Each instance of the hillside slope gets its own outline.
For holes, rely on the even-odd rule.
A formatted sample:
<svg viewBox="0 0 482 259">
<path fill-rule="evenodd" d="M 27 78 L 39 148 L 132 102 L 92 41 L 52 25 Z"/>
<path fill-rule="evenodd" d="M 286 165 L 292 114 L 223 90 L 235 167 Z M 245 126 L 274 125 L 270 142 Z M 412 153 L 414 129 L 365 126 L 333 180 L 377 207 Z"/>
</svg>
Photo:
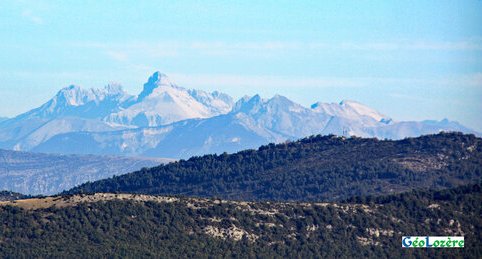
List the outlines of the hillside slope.
<svg viewBox="0 0 482 259">
<path fill-rule="evenodd" d="M 110 257 L 115 256 L 135 258 L 177 258 L 181 255 L 187 258 L 237 257 L 290 258 L 310 258 L 314 257 L 333 258 L 378 258 L 411 257 L 478 258 L 482 255 L 482 226 L 481 213 L 482 193 L 480 184 L 443 191 L 420 191 L 379 198 L 362 198 L 363 203 L 261 203 L 226 201 L 221 200 L 120 194 L 104 194 L 51 197 L 0 203 L 0 258 L 33 257 Z M 401 249 L 401 237 L 406 235 L 465 236 L 465 247 L 461 249 Z"/>
<path fill-rule="evenodd" d="M 104 156 L 80 155 L 58 155 L 13 151 L 0 149 L 0 190 L 6 190 L 35 195 L 41 194 L 45 195 L 58 193 L 88 181 L 93 181 L 138 170 L 145 167 L 153 167 L 173 160 L 165 159 L 143 158 L 135 158 Z"/>
<path fill-rule="evenodd" d="M 325 201 L 341 200 L 357 195 L 398 193 L 416 188 L 447 188 L 480 181 L 482 173 L 482 140 L 472 135 L 465 135 L 458 133 L 441 133 L 436 135 L 431 135 L 397 141 L 327 136 L 316 136 L 293 142 L 275 145 L 262 146 L 257 150 L 247 150 L 233 154 L 209 155 L 189 159 L 112 178 L 84 184 L 66 193 L 120 192 L 129 193 L 183 195 L 241 200 Z"/>
<path fill-rule="evenodd" d="M 10 201 L 27 198 L 27 196 L 19 193 L 8 191 L 0 191 L 0 201 Z"/>
</svg>

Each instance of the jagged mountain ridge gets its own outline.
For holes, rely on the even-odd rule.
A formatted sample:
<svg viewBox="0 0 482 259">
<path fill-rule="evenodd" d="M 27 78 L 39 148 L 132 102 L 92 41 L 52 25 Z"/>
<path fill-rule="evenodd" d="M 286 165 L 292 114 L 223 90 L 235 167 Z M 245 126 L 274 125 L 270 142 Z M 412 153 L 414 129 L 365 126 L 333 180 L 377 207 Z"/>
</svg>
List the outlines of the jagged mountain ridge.
<svg viewBox="0 0 482 259">
<path fill-rule="evenodd" d="M 139 94 L 135 103 L 125 109 L 111 114 L 104 119 L 105 121 L 122 125 L 131 125 L 139 127 L 148 127 L 164 125 L 181 120 L 196 118 L 206 118 L 229 112 L 232 105 L 232 99 L 228 96 L 219 92 L 209 93 L 198 90 L 188 90 L 178 86 L 170 81 L 168 77 L 164 74 L 157 72 L 152 75 L 144 86 L 143 91 Z"/>
<path fill-rule="evenodd" d="M 398 139 L 446 131 L 459 131 L 467 133 L 477 133 L 455 122 L 445 120 L 441 121 L 399 122 L 373 109 L 355 101 L 345 100 L 339 103 L 326 103 L 318 102 L 309 107 L 305 107 L 290 100 L 284 96 L 276 95 L 269 99 L 264 99 L 257 95 L 250 97 L 246 96 L 234 103 L 230 96 L 219 92 L 208 93 L 200 90 L 190 90 L 177 86 L 164 74 L 156 72 L 148 79 L 139 95 L 135 96 L 127 94 L 119 85 L 113 84 L 101 90 L 85 90 L 77 86 L 70 86 L 61 90 L 54 98 L 40 107 L 11 119 L 0 122 L 0 148 L 53 153 L 70 153 L 149 156 L 181 158 L 209 153 L 233 152 L 273 142 L 279 143 L 288 140 L 293 140 L 315 134 L 329 134 Z"/>
<path fill-rule="evenodd" d="M 10 119 L 0 122 L 0 148 L 29 151 L 33 149 L 40 144 L 59 134 L 74 132 L 106 132 L 125 129 L 152 126 L 158 126 L 191 118 L 202 118 L 211 117 L 221 113 L 227 113 L 231 108 L 233 101 L 228 95 L 218 92 L 209 93 L 199 90 L 188 90 L 171 83 L 165 74 L 157 72 L 150 77 L 143 90 L 139 95 L 135 96 L 126 93 L 119 84 L 111 84 L 102 89 L 86 89 L 73 85 L 62 89 L 49 101 L 37 108 Z"/>
<path fill-rule="evenodd" d="M 235 104 L 233 110 L 229 113 L 205 119 L 196 119 L 186 120 L 163 126 L 122 130 L 110 132 L 76 132 L 65 134 L 60 134 L 37 146 L 33 151 L 40 152 L 73 153 L 81 151 L 77 147 L 83 143 L 88 143 L 89 149 L 81 152 L 88 154 L 119 154 L 183 158 L 211 153 L 234 152 L 245 149 L 255 148 L 268 143 L 278 143 L 288 140 L 292 140 L 316 134 L 357 135 L 357 136 L 396 139 L 407 137 L 439 132 L 439 130 L 473 132 L 456 123 L 447 121 L 403 122 L 394 122 L 384 118 L 379 121 L 367 116 L 362 117 L 355 120 L 340 116 L 330 116 L 322 112 L 314 111 L 297 104 L 282 96 L 278 96 L 265 100 L 258 96 L 242 99 Z"/>
</svg>

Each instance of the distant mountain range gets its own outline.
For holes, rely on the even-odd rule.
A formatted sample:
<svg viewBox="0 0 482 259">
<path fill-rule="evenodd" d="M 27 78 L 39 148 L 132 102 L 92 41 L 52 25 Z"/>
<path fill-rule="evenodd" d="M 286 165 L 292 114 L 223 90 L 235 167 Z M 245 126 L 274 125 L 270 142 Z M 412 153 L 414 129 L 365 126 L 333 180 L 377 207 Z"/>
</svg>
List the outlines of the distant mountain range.
<svg viewBox="0 0 482 259">
<path fill-rule="evenodd" d="M 151 167 L 171 161 L 167 159 L 139 158 L 104 156 L 80 155 L 59 155 L 12 151 L 0 149 L 0 190 L 5 190 L 17 192 L 24 194 L 38 195 L 41 194 L 45 195 L 58 193 L 88 181 L 93 181 L 138 170 L 144 167 Z"/>
<path fill-rule="evenodd" d="M 77 86 L 70 86 L 61 90 L 51 100 L 39 107 L 16 117 L 0 122 L 0 148 L 18 150 L 52 153 L 147 156 L 181 158 L 210 153 L 232 152 L 257 147 L 263 144 L 292 140 L 315 134 L 329 134 L 398 139 L 445 131 L 460 131 L 466 133 L 478 133 L 455 122 L 446 120 L 438 121 L 396 121 L 358 102 L 346 100 L 339 103 L 326 103 L 318 102 L 309 107 L 305 107 L 292 101 L 285 97 L 277 95 L 269 99 L 263 99 L 258 95 L 242 98 L 236 102 L 228 95 L 218 92 L 209 93 L 201 90 L 190 90 L 177 86 L 164 74 L 156 72 L 148 80 L 139 94 L 135 96 L 125 93 L 119 85 L 109 85 L 102 89 L 83 89 Z"/>
</svg>

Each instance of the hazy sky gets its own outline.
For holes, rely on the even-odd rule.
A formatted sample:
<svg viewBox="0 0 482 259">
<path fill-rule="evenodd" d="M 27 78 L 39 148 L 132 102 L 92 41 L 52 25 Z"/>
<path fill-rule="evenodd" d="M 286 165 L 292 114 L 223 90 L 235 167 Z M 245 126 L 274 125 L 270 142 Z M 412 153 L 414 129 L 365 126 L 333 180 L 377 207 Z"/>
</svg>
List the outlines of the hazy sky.
<svg viewBox="0 0 482 259">
<path fill-rule="evenodd" d="M 375 108 L 397 120 L 452 119 L 482 132 L 482 1 L 279 1 L 96 1 L 20 1 L 1 0 L 0 7 L 0 116 L 13 116 L 38 106 L 53 96 L 60 88 L 73 84 L 88 88 L 100 88 L 110 82 L 119 82 L 132 94 L 138 94 L 149 75 L 158 70 L 167 74 L 180 86 L 209 90 L 219 90 L 236 97 L 258 93 L 266 99 L 278 93 L 307 106 L 317 101 L 338 102 L 344 99 L 354 99 Z"/>
</svg>

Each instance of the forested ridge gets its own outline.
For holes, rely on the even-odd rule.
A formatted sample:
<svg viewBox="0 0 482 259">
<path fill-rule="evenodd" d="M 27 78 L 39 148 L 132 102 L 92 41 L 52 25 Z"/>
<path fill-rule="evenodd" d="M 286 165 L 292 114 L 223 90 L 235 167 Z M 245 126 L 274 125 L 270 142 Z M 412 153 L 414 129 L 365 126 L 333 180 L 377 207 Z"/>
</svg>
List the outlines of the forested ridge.
<svg viewBox="0 0 482 259">
<path fill-rule="evenodd" d="M 316 136 L 276 145 L 272 144 L 234 154 L 206 155 L 79 186 L 59 196 L 0 202 L 0 258 L 100 257 L 159 258 L 187 257 L 192 258 L 250 257 L 285 258 L 344 258 L 349 257 L 396 258 L 443 257 L 482 258 L 482 205 L 481 175 L 482 165 L 481 139 L 474 136 L 457 133 L 441 133 L 397 141 L 329 136 Z M 401 249 L 401 236 L 413 236 L 465 236 L 465 247 L 461 249 Z"/>
<path fill-rule="evenodd" d="M 450 188 L 465 184 L 476 183 L 482 178 L 482 139 L 460 133 L 440 133 L 396 141 L 358 138 L 354 137 L 349 138 L 332 136 L 313 136 L 294 142 L 265 145 L 256 150 L 247 150 L 233 154 L 207 155 L 188 159 L 107 179 L 81 185 L 66 192 L 65 194 L 107 192 L 132 193 L 193 196 L 198 197 L 216 197 L 224 199 L 243 200 L 316 201 L 335 201 L 357 196 L 376 195 L 405 192 L 414 189 L 432 188 L 437 189 Z"/>
<path fill-rule="evenodd" d="M 23 209 L 17 206 L 20 202 L 0 206 L 0 258 L 43 258 L 60 257 L 91 258 L 95 257 L 164 258 L 216 258 L 229 257 L 324 258 L 360 258 L 364 257 L 383 258 L 446 257 L 482 258 L 482 222 L 481 215 L 482 193 L 480 183 L 441 191 L 416 191 L 395 195 L 379 197 L 360 197 L 340 203 L 305 203 L 243 202 L 177 197 L 165 198 L 160 202 L 127 199 L 123 196 L 116 200 L 83 202 L 63 207 L 54 206 L 38 209 Z M 411 249 L 401 248 L 401 237 L 406 235 L 465 236 L 465 247 L 458 249 Z M 65 200 L 90 196 L 78 195 L 58 197 L 50 200 L 60 204 Z M 39 200 L 40 205 L 46 202 Z"/>
</svg>

